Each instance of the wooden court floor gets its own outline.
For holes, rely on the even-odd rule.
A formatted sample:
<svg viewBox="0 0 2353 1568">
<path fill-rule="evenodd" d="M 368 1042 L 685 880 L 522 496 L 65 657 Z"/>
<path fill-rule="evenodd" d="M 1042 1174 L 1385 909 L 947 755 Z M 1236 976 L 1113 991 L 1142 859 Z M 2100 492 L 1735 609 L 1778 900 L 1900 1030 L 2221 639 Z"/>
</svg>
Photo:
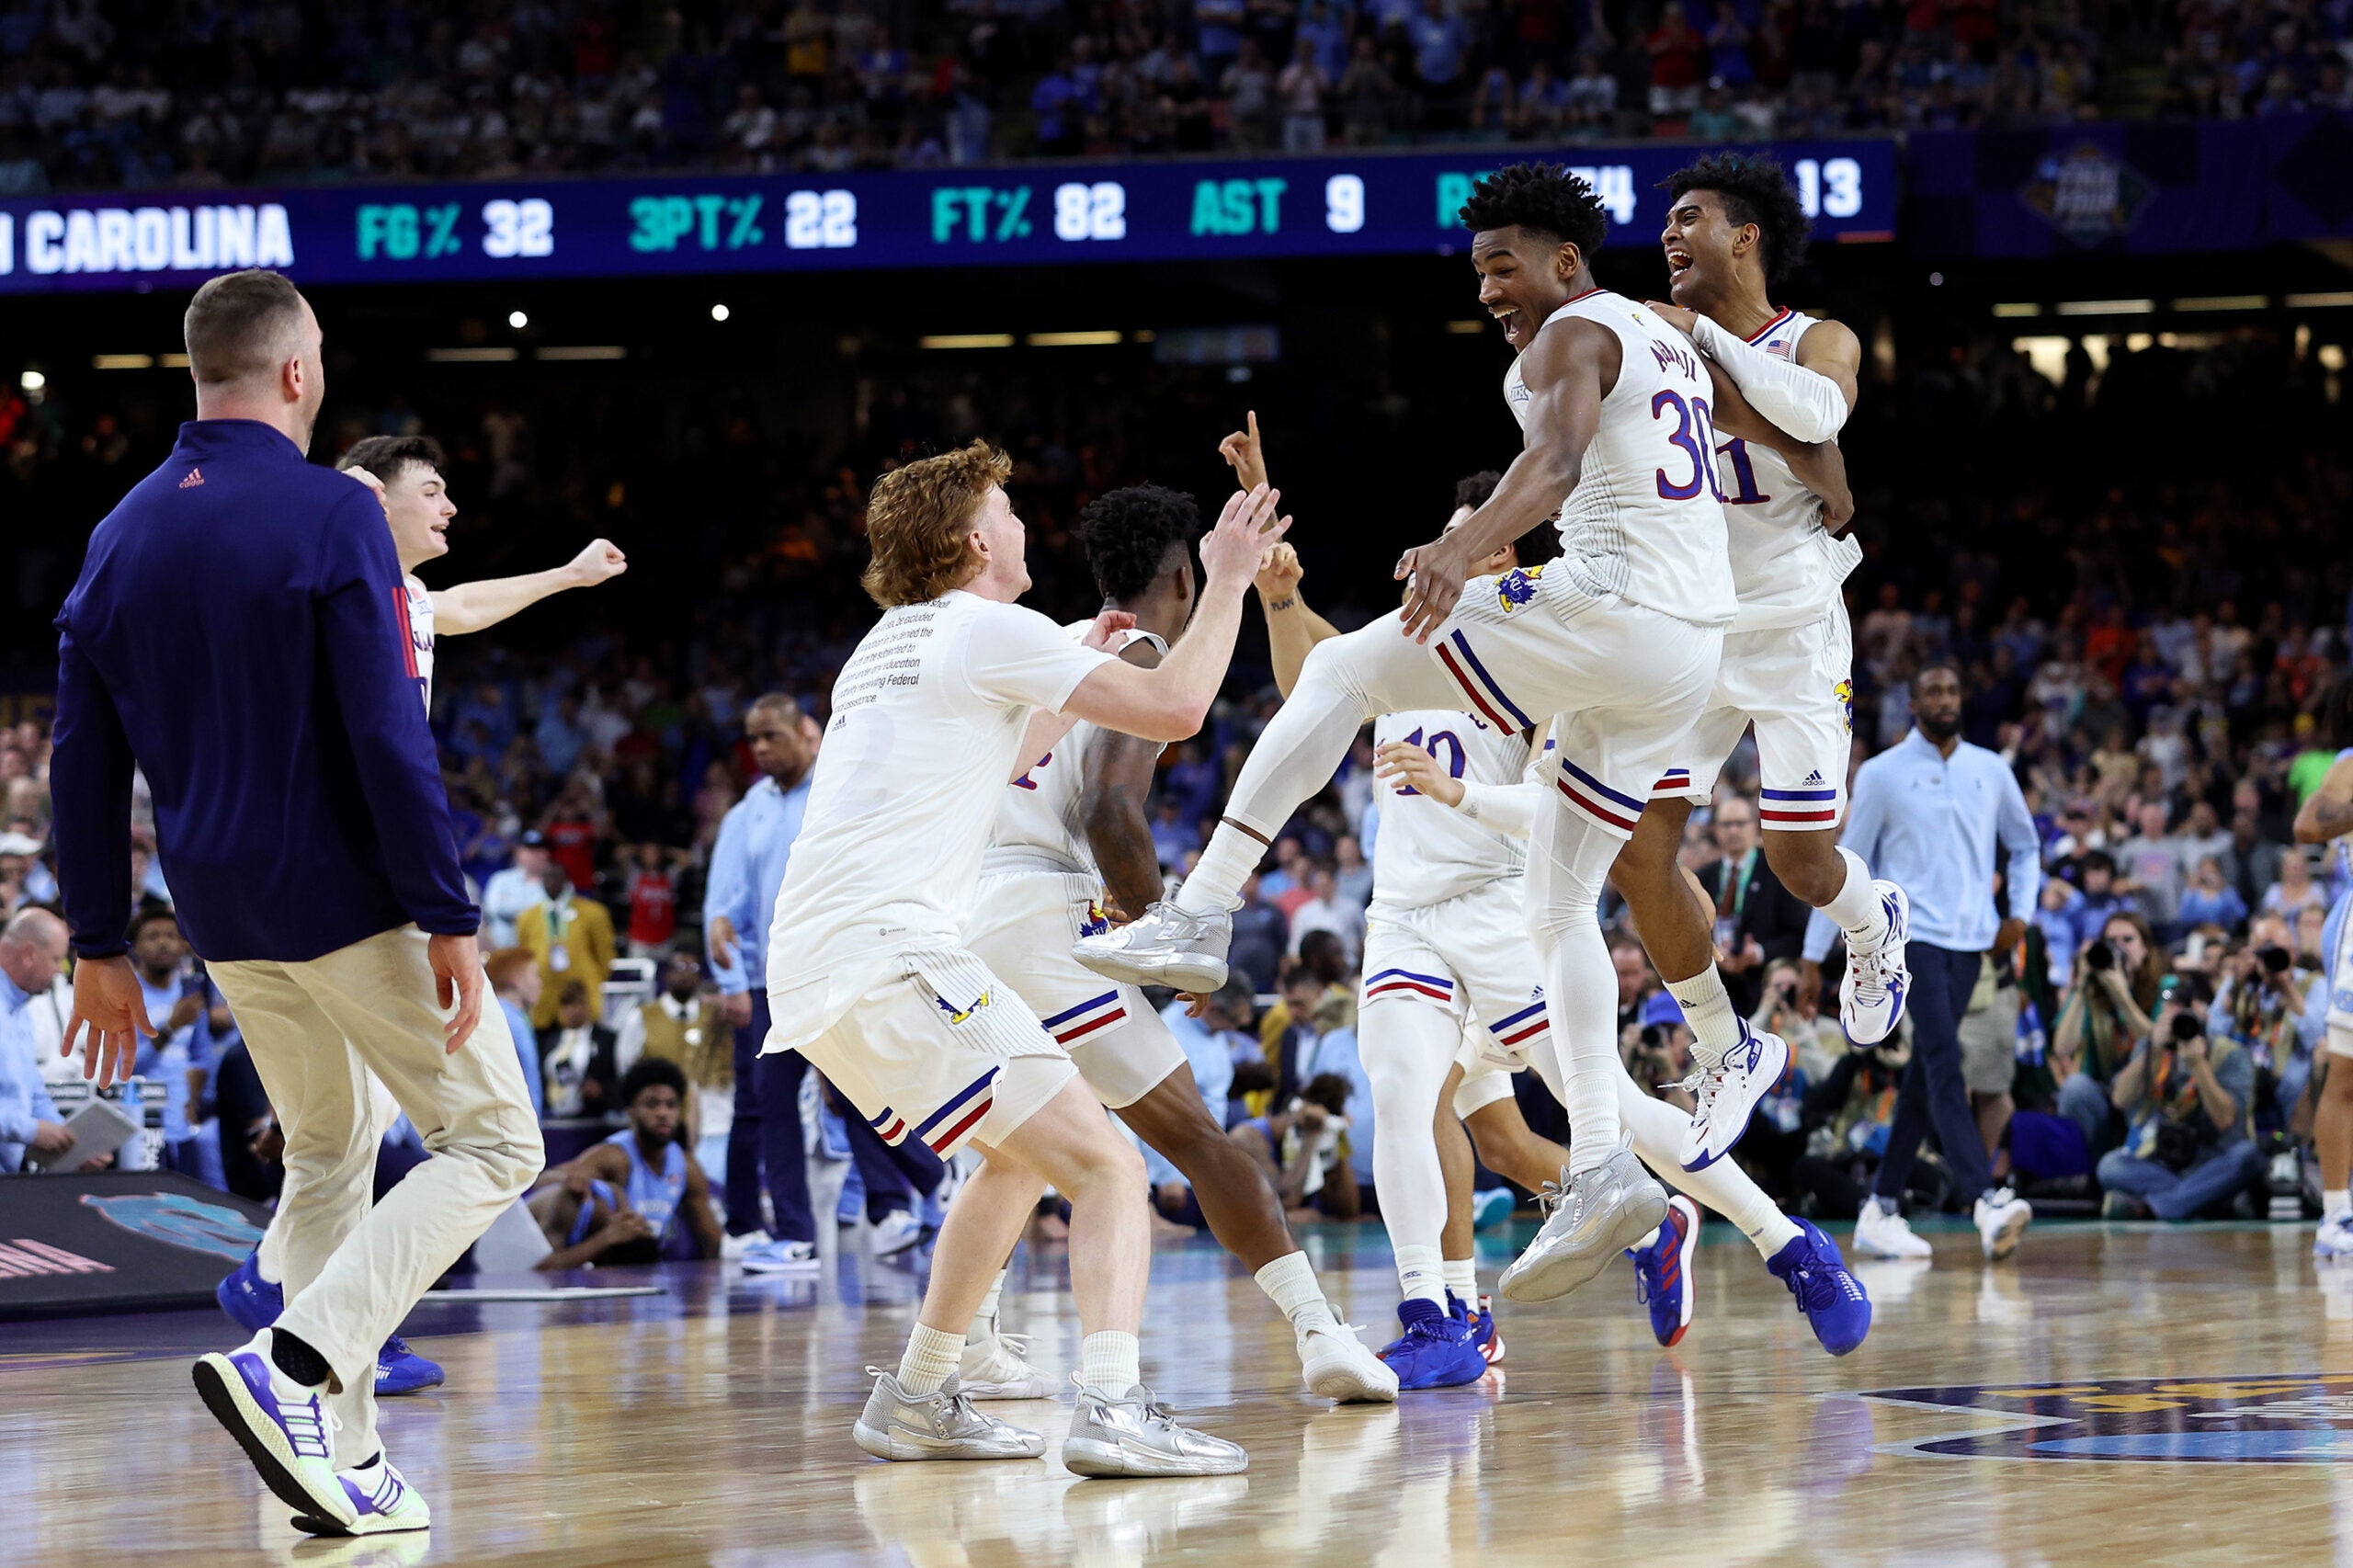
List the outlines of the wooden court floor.
<svg viewBox="0 0 2353 1568">
<path fill-rule="evenodd" d="M 1331 1409 L 1300 1392 L 1288 1334 L 1246 1276 L 1205 1242 L 1158 1252 L 1146 1335 L 1145 1372 L 1178 1408 L 1252 1451 L 1246 1476 L 1195 1481 L 1079 1482 L 1048 1461 L 891 1466 L 861 1456 L 846 1431 L 868 1387 L 862 1366 L 894 1362 L 919 1284 L 915 1266 L 844 1255 L 815 1280 L 748 1279 L 713 1265 L 652 1274 L 664 1296 L 594 1304 L 421 1307 L 407 1332 L 450 1373 L 445 1390 L 385 1404 L 387 1445 L 437 1515 L 430 1535 L 328 1544 L 300 1538 L 190 1392 L 187 1360 L 231 1336 L 209 1312 L 0 1326 L 0 1565 L 200 1563 L 907 1563 L 918 1568 L 1034 1568 L 1170 1562 L 1444 1568 L 1452 1563 L 1957 1564 L 2353 1563 L 2353 1278 L 2316 1279 L 2307 1227 L 2040 1226 L 2012 1266 L 1983 1267 L 1972 1233 L 1938 1233 L 1935 1266 L 1866 1266 L 1879 1313 L 1870 1343 L 1844 1361 L 1821 1355 L 1784 1292 L 1721 1223 L 1698 1256 L 1699 1321 L 1677 1352 L 1657 1349 L 1622 1268 L 1556 1309 L 1506 1308 L 1503 1367 L 1479 1386 L 1408 1395 L 1400 1407 Z M 1388 1337 L 1395 1285 L 1377 1225 L 1310 1235 L 1335 1301 Z M 1023 1252 L 1006 1299 L 1007 1325 L 1034 1332 L 1040 1364 L 1073 1365 L 1077 1330 L 1055 1252 Z M 1058 1435 L 1065 1410 L 1041 1404 L 995 1408 Z"/>
</svg>

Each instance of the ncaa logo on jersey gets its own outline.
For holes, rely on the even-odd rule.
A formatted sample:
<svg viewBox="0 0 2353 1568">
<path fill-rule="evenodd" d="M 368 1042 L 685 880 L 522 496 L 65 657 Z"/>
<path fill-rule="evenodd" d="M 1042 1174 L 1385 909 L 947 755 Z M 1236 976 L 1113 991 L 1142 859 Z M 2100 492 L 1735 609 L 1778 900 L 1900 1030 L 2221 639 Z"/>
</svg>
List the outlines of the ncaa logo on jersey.
<svg viewBox="0 0 2353 1568">
<path fill-rule="evenodd" d="M 1837 682 L 1834 688 L 1834 698 L 1839 706 L 1844 728 L 1848 735 L 1852 736 L 1854 726 L 1854 688 L 1851 679 Z"/>
<path fill-rule="evenodd" d="M 970 1006 L 961 1010 L 943 997 L 935 995 L 936 1004 L 947 1015 L 951 1025 L 962 1025 L 991 1004 L 992 996 L 991 992 L 983 991 Z"/>
<path fill-rule="evenodd" d="M 1099 900 L 1089 900 L 1085 918 L 1079 924 L 1077 930 L 1080 937 L 1088 937 L 1106 934 L 1111 926 Z"/>
<path fill-rule="evenodd" d="M 1497 580 L 1496 594 L 1501 612 L 1507 617 L 1532 601 L 1536 589 L 1536 583 L 1545 569 L 1542 563 L 1532 567 L 1518 568 L 1503 575 Z"/>
</svg>

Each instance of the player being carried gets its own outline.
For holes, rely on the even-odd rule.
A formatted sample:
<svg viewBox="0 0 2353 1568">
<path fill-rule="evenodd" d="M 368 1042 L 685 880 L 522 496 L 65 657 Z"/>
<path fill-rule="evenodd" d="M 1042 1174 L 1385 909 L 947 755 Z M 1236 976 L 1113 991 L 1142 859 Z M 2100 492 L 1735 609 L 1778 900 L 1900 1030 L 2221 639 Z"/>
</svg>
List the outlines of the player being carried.
<svg viewBox="0 0 2353 1568">
<path fill-rule="evenodd" d="M 1535 826 L 1527 904 L 1574 1139 L 1562 1202 L 1503 1283 L 1506 1295 L 1536 1300 L 1574 1290 L 1665 1218 L 1666 1196 L 1626 1145 L 1619 1108 L 1614 975 L 1597 911 L 1609 869 L 1714 684 L 1723 631 L 1736 609 L 1714 467 L 1716 429 L 1768 442 L 1803 461 L 1817 490 L 1842 489 L 1836 449 L 1797 443 L 1760 418 L 1672 326 L 1594 280 L 1591 264 L 1608 223 L 1589 186 L 1555 166 L 1518 165 L 1482 179 L 1462 210 L 1483 303 L 1518 352 L 1505 390 L 1527 442 L 1488 502 L 1451 533 L 1404 554 L 1395 573 L 1407 585 L 1402 611 L 1318 646 L 1240 773 L 1225 818 L 1179 893 L 1128 926 L 1079 943 L 1080 960 L 1112 978 L 1204 991 L 1222 983 L 1238 888 L 1298 805 L 1329 780 L 1363 722 L 1382 712 L 1462 710 L 1500 733 L 1530 729 L 1550 714 L 1559 758 Z M 1478 562 L 1558 514 L 1564 554 L 1542 573 L 1465 580 Z"/>
<path fill-rule="evenodd" d="M 1163 882 L 1146 811 L 1161 744 L 1082 723 L 1014 780 L 999 808 L 967 939 L 972 952 L 1038 1013 L 1097 1096 L 1187 1178 L 1213 1233 L 1292 1323 L 1308 1390 L 1340 1402 L 1393 1401 L 1399 1380 L 1333 1315 L 1307 1257 L 1288 1231 L 1282 1203 L 1256 1165 L 1208 1111 L 1181 1045 L 1135 986 L 1108 983 L 1074 961 L 1071 943 L 1107 926 L 1102 892 L 1123 912 L 1139 912 L 1159 898 Z M 1125 662 L 1156 667 L 1185 630 L 1199 598 L 1191 550 L 1201 524 L 1192 497 L 1148 483 L 1108 492 L 1080 513 L 1080 532 L 1104 609 L 1133 619 L 1110 646 Z M 1043 1382 L 995 1333 L 994 1288 L 968 1338 L 962 1366 L 963 1390 L 974 1399 L 1041 1397 Z M 1074 639 L 1089 623 L 1066 628 Z"/>
<path fill-rule="evenodd" d="M 1523 914 L 1525 840 L 1544 800 L 1547 755 L 1531 731 L 1499 735 L 1460 710 L 1385 714 L 1375 721 L 1376 768 L 1392 791 L 1381 796 L 1358 1034 L 1376 1107 L 1375 1176 L 1401 1278 L 1403 1336 L 1382 1353 L 1408 1389 L 1473 1381 L 1499 1354 L 1492 1316 L 1480 1305 L 1469 1221 L 1468 1158 L 1443 1158 L 1466 1122 L 1488 1167 L 1536 1192 L 1565 1187 L 1569 1153 L 1534 1133 L 1518 1112 L 1510 1075 L 1532 1066 L 1558 1098 L 1563 1092 Z M 1641 1090 L 1620 1063 L 1616 1072 L 1618 1109 L 1637 1154 L 1658 1175 L 1731 1219 L 1790 1291 L 1825 1350 L 1849 1353 L 1869 1333 L 1871 1305 L 1832 1241 L 1807 1221 L 1789 1219 L 1736 1164 L 1685 1174 L 1677 1157 L 1689 1118 Z M 1675 1197 L 1658 1228 L 1628 1249 L 1660 1344 L 1677 1344 L 1691 1321 L 1690 1257 L 1700 1217 L 1690 1198 Z M 1304 604 L 1296 553 L 1287 542 L 1271 548 L 1257 577 L 1276 680 L 1288 697 L 1312 648 L 1339 634 Z M 1245 483 L 1263 483 L 1266 473 L 1255 419 L 1223 447 Z M 1494 474 L 1461 481 L 1449 528 L 1461 528 L 1494 489 Z M 1540 562 L 1522 568 L 1508 546 L 1481 564 L 1506 582 L 1543 572 Z"/>
<path fill-rule="evenodd" d="M 449 552 L 447 528 L 457 513 L 441 470 L 445 457 L 438 443 L 426 436 L 363 437 L 345 453 L 335 466 L 372 490 L 382 504 L 404 580 L 410 646 L 409 669 L 429 714 L 436 632 L 454 635 L 482 631 L 562 590 L 597 585 L 627 571 L 623 551 L 606 540 L 594 540 L 563 567 L 522 575 L 473 582 L 438 592 L 428 590 L 415 575 L 417 566 Z M 216 1298 L 229 1316 L 252 1334 L 274 1323 L 283 1310 L 283 1232 L 275 1216 L 256 1250 L 217 1288 Z M 375 1366 L 378 1396 L 405 1395 L 438 1386 L 446 1380 L 442 1368 L 415 1353 L 395 1334 L 381 1347 Z M 370 1078 L 370 1102 L 377 1142 L 399 1118 L 400 1109 L 386 1087 Z M 536 1075 L 539 1064 L 526 1061 L 523 1071 Z"/>
</svg>

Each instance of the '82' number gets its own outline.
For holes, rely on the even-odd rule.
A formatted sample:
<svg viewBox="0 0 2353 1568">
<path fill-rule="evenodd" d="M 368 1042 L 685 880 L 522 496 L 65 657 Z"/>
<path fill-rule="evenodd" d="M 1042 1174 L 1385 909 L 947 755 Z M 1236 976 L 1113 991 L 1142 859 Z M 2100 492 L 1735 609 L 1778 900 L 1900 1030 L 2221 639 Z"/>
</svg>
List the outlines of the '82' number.
<svg viewBox="0 0 2353 1568">
<path fill-rule="evenodd" d="M 1661 499 L 1688 500 L 1699 495 L 1703 485 L 1714 500 L 1725 500 L 1713 464 L 1717 443 L 1707 400 L 1696 396 L 1688 401 L 1669 389 L 1654 393 L 1652 405 L 1654 421 L 1663 420 L 1670 408 L 1678 419 L 1677 428 L 1666 437 L 1670 445 L 1679 448 L 1688 459 L 1690 472 L 1687 477 L 1671 481 L 1666 466 L 1656 470 L 1656 491 Z"/>
<path fill-rule="evenodd" d="M 1117 182 L 1102 181 L 1091 185 L 1074 182 L 1059 186 L 1054 192 L 1054 230 L 1058 238 L 1066 242 L 1123 240 L 1126 236 L 1124 187 Z"/>
</svg>

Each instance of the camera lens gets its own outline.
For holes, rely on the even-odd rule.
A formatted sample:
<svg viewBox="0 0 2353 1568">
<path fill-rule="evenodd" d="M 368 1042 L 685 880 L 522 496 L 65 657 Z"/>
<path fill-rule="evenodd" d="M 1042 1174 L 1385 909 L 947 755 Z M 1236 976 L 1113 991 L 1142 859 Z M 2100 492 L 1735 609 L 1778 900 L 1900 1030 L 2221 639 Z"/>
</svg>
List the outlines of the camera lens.
<svg viewBox="0 0 2353 1568">
<path fill-rule="evenodd" d="M 2171 1022 L 2170 1028 L 2172 1039 L 2177 1042 L 2184 1042 L 2199 1037 L 2202 1032 L 2202 1023 L 2194 1014 L 2184 1012 L 2175 1016 Z"/>
</svg>

